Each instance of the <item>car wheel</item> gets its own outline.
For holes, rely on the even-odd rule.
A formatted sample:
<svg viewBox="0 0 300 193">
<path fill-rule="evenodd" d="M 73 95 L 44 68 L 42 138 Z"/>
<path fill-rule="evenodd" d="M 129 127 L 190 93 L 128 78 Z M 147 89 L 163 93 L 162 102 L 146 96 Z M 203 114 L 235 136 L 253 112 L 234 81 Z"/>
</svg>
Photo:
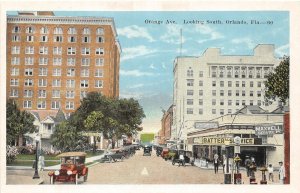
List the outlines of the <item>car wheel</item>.
<svg viewBox="0 0 300 193">
<path fill-rule="evenodd" d="M 111 156 L 109 159 L 110 164 L 111 163 L 113 162 L 113 158 Z"/>
<path fill-rule="evenodd" d="M 84 182 L 86 182 L 88 177 L 88 173 L 86 173 L 86 175 L 84 177 Z"/>
<path fill-rule="evenodd" d="M 175 165 L 175 160 L 173 160 L 172 163 L 172 165 Z"/>
</svg>

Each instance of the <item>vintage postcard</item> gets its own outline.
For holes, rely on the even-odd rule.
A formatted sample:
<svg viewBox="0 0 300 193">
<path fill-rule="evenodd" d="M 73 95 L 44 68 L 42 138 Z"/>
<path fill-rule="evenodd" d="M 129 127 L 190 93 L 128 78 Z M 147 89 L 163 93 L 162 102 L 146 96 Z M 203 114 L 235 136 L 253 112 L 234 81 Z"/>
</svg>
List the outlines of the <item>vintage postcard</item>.
<svg viewBox="0 0 300 193">
<path fill-rule="evenodd" d="M 300 6 L 298 1 L 227 2 L 191 1 L 78 1 L 47 1 L 43 2 L 17 1 L 1 1 L 1 99 L 1 127 L 1 192 L 81 191 L 96 192 L 102 191 L 115 192 L 198 192 L 202 191 L 247 192 L 266 190 L 276 192 L 295 192 L 298 187 L 296 183 L 298 167 L 297 136 L 298 92 L 297 87 L 299 72 L 297 65 L 299 47 L 296 43 L 299 39 L 298 10 Z"/>
</svg>

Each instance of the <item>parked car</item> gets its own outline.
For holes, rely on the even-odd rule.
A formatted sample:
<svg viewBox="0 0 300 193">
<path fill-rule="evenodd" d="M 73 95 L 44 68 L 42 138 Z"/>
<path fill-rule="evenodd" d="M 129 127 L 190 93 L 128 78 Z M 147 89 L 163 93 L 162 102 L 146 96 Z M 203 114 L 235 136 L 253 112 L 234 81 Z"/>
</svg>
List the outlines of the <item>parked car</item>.
<svg viewBox="0 0 300 193">
<path fill-rule="evenodd" d="M 167 156 L 169 152 L 169 148 L 163 148 L 161 155 L 161 156 L 164 160 L 166 156 Z"/>
<path fill-rule="evenodd" d="M 121 150 L 116 150 L 114 151 L 110 151 L 106 153 L 102 159 L 104 161 L 111 162 L 109 163 L 116 162 L 118 160 L 123 161 L 125 158 L 125 152 Z"/>
<path fill-rule="evenodd" d="M 167 162 L 167 160 L 172 160 L 175 155 L 176 154 L 178 150 L 174 149 L 170 149 L 166 155 L 165 154 L 164 158 Z"/>
<path fill-rule="evenodd" d="M 192 152 L 190 151 L 178 150 L 175 154 L 172 160 L 172 164 L 175 165 L 175 163 L 182 164 L 184 167 L 185 165 L 186 164 L 192 164 L 190 165 L 194 166 L 194 160 L 192 154 Z M 179 155 L 182 154 L 183 154 L 184 158 L 184 161 L 183 164 L 179 158 Z"/>
<path fill-rule="evenodd" d="M 65 152 L 67 153 L 62 153 L 57 156 L 58 157 L 59 157 L 61 162 L 61 166 L 59 170 L 54 171 L 50 171 L 48 174 L 50 177 L 50 184 L 54 184 L 56 182 L 73 182 L 78 185 L 78 179 L 83 176 L 83 181 L 85 182 L 87 181 L 88 173 L 88 169 L 85 165 L 85 163 L 86 153 L 82 152 Z"/>
<path fill-rule="evenodd" d="M 146 155 L 150 155 L 151 156 L 152 151 L 152 147 L 150 146 L 145 146 L 144 149 L 143 156 Z"/>
<path fill-rule="evenodd" d="M 163 149 L 163 147 L 159 146 L 158 146 L 154 149 L 156 149 L 156 154 L 158 157 L 161 156 Z"/>
</svg>

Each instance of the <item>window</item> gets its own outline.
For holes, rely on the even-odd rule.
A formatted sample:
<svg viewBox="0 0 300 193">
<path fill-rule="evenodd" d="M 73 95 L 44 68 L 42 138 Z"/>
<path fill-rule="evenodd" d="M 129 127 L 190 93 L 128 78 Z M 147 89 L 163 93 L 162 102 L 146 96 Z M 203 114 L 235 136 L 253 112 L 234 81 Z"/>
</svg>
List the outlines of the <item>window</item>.
<svg viewBox="0 0 300 193">
<path fill-rule="evenodd" d="M 90 29 L 88 28 L 84 28 L 82 32 L 83 34 L 88 35 L 90 34 Z"/>
<path fill-rule="evenodd" d="M 261 100 L 258 100 L 257 103 L 258 106 L 261 106 L 262 104 Z"/>
<path fill-rule="evenodd" d="M 81 50 L 81 54 L 84 55 L 90 55 L 90 48 L 82 48 Z"/>
<path fill-rule="evenodd" d="M 235 73 L 235 78 L 239 78 L 239 67 L 235 67 L 234 69 Z"/>
<path fill-rule="evenodd" d="M 54 42 L 63 42 L 63 36 L 54 36 Z"/>
<path fill-rule="evenodd" d="M 43 34 L 40 38 L 40 42 L 47 42 L 48 40 L 48 36 L 44 35 Z"/>
<path fill-rule="evenodd" d="M 75 55 L 76 53 L 76 48 L 74 47 L 69 47 L 68 50 L 67 55 Z"/>
<path fill-rule="evenodd" d="M 66 109 L 74 109 L 74 102 L 70 101 L 66 101 Z"/>
<path fill-rule="evenodd" d="M 199 71 L 199 77 L 203 77 L 203 71 Z"/>
<path fill-rule="evenodd" d="M 34 58 L 32 57 L 25 57 L 25 65 L 33 65 L 34 63 Z"/>
<path fill-rule="evenodd" d="M 232 109 L 228 109 L 228 114 L 232 114 Z"/>
<path fill-rule="evenodd" d="M 67 80 L 66 83 L 66 87 L 70 88 L 74 88 L 75 86 L 75 80 Z"/>
<path fill-rule="evenodd" d="M 216 109 L 212 109 L 212 114 L 216 114 Z"/>
<path fill-rule="evenodd" d="M 187 90 L 187 94 L 188 96 L 192 96 L 194 91 L 192 90 Z"/>
<path fill-rule="evenodd" d="M 228 87 L 232 87 L 232 81 L 228 81 Z"/>
<path fill-rule="evenodd" d="M 250 81 L 250 87 L 253 87 L 254 85 L 253 81 Z"/>
<path fill-rule="evenodd" d="M 53 71 L 53 76 L 61 76 L 61 68 L 54 68 Z"/>
<path fill-rule="evenodd" d="M 10 86 L 19 86 L 19 79 L 10 79 Z"/>
<path fill-rule="evenodd" d="M 187 105 L 193 105 L 193 99 L 187 99 Z"/>
<path fill-rule="evenodd" d="M 38 98 L 46 98 L 46 90 L 38 90 Z"/>
<path fill-rule="evenodd" d="M 201 79 L 199 82 L 199 86 L 202 87 L 203 85 L 203 81 Z"/>
<path fill-rule="evenodd" d="M 239 81 L 236 81 L 236 87 L 239 87 Z"/>
<path fill-rule="evenodd" d="M 193 71 L 190 66 L 189 69 L 187 71 L 187 76 L 189 77 L 193 77 Z"/>
<path fill-rule="evenodd" d="M 11 71 L 11 76 L 18 76 L 19 74 L 19 68 L 12 68 Z"/>
<path fill-rule="evenodd" d="M 75 66 L 76 62 L 76 59 L 74 58 L 68 58 L 67 61 L 67 65 L 70 66 Z"/>
<path fill-rule="evenodd" d="M 58 66 L 62 65 L 62 58 L 53 58 L 53 65 L 58 65 Z"/>
<path fill-rule="evenodd" d="M 98 66 L 104 66 L 104 58 L 96 58 L 95 61 L 95 65 Z"/>
<path fill-rule="evenodd" d="M 14 54 L 20 54 L 20 46 L 12 46 L 11 50 L 12 48 L 11 53 Z"/>
<path fill-rule="evenodd" d="M 32 101 L 26 101 L 28 100 L 24 101 L 23 102 L 23 108 L 32 108 Z"/>
<path fill-rule="evenodd" d="M 242 96 L 246 96 L 246 91 L 244 90 L 242 90 Z"/>
<path fill-rule="evenodd" d="M 227 78 L 231 78 L 232 76 L 232 69 L 231 71 L 232 68 L 231 67 L 227 67 Z"/>
<path fill-rule="evenodd" d="M 52 87 L 61 87 L 61 80 L 59 79 L 56 79 L 52 80 Z"/>
<path fill-rule="evenodd" d="M 34 40 L 34 36 L 30 35 L 26 36 L 26 41 L 29 42 L 33 42 Z"/>
<path fill-rule="evenodd" d="M 29 98 L 33 97 L 33 91 L 31 90 L 24 90 L 24 97 Z"/>
<path fill-rule="evenodd" d="M 68 42 L 73 43 L 77 41 L 76 37 L 74 36 L 69 36 L 68 38 Z"/>
<path fill-rule="evenodd" d="M 19 26 L 14 26 L 12 32 L 13 33 L 19 33 L 21 31 Z"/>
<path fill-rule="evenodd" d="M 102 36 L 97 36 L 96 38 L 96 42 L 99 43 L 103 43 L 104 41 L 104 37 Z"/>
<path fill-rule="evenodd" d="M 216 99 L 212 99 L 212 104 L 213 106 L 216 105 Z"/>
<path fill-rule="evenodd" d="M 216 96 L 216 90 L 212 90 L 212 96 Z"/>
<path fill-rule="evenodd" d="M 51 109 L 59 109 L 60 107 L 60 101 L 51 101 Z"/>
<path fill-rule="evenodd" d="M 89 77 L 89 69 L 82 69 L 81 72 L 81 77 Z"/>
<path fill-rule="evenodd" d="M 239 106 L 239 100 L 236 100 L 236 106 Z"/>
<path fill-rule="evenodd" d="M 212 86 L 215 87 L 216 85 L 216 81 L 212 81 Z"/>
<path fill-rule="evenodd" d="M 224 115 L 224 109 L 220 109 L 220 115 Z"/>
<path fill-rule="evenodd" d="M 48 54 L 48 47 L 40 47 L 39 50 L 39 54 L 44 54 L 44 55 Z"/>
<path fill-rule="evenodd" d="M 257 91 L 257 97 L 261 97 L 261 91 Z"/>
<path fill-rule="evenodd" d="M 47 85 L 47 79 L 39 79 L 38 82 L 38 86 L 41 87 L 46 87 Z"/>
<path fill-rule="evenodd" d="M 228 106 L 231 106 L 232 104 L 232 100 L 228 100 Z"/>
<path fill-rule="evenodd" d="M 34 33 L 34 28 L 31 26 L 30 26 L 26 28 L 26 33 Z"/>
<path fill-rule="evenodd" d="M 220 87 L 224 87 L 224 81 L 220 81 Z"/>
<path fill-rule="evenodd" d="M 224 90 L 220 90 L 220 96 L 224 96 Z"/>
<path fill-rule="evenodd" d="M 239 90 L 236 90 L 236 96 L 239 96 Z"/>
<path fill-rule="evenodd" d="M 48 58 L 39 58 L 39 65 L 47 65 L 48 63 Z"/>
<path fill-rule="evenodd" d="M 192 79 L 187 79 L 187 86 L 194 86 L 194 80 Z"/>
<path fill-rule="evenodd" d="M 224 72 L 222 67 L 220 70 L 219 77 L 223 78 L 224 76 Z"/>
<path fill-rule="evenodd" d="M 212 71 L 212 77 L 215 78 L 216 76 L 216 71 Z"/>
<path fill-rule="evenodd" d="M 220 101 L 220 105 L 223 106 L 224 104 L 224 100 L 222 98 Z"/>
<path fill-rule="evenodd" d="M 187 108 L 187 114 L 193 114 L 193 108 Z"/>
<path fill-rule="evenodd" d="M 261 82 L 259 82 L 261 81 L 257 82 L 257 87 L 259 87 L 260 88 L 261 86 Z"/>
<path fill-rule="evenodd" d="M 246 101 L 244 100 L 242 100 L 242 105 L 245 106 L 246 105 Z"/>
<path fill-rule="evenodd" d="M 13 35 L 12 38 L 12 42 L 19 42 L 21 39 L 19 35 Z"/>
<path fill-rule="evenodd" d="M 95 72 L 95 77 L 103 77 L 103 70 L 101 69 L 96 69 Z"/>
<path fill-rule="evenodd" d="M 33 68 L 25 68 L 24 72 L 25 76 L 33 76 Z"/>
<path fill-rule="evenodd" d="M 246 78 L 246 68 L 244 66 L 242 69 L 242 78 Z"/>
<path fill-rule="evenodd" d="M 254 101 L 252 100 L 250 100 L 250 105 L 253 106 L 254 105 Z"/>
<path fill-rule="evenodd" d="M 104 55 L 104 48 L 96 48 L 95 54 L 98 55 Z"/>
<path fill-rule="evenodd" d="M 203 99 L 199 99 L 199 105 L 201 105 L 202 107 L 203 103 Z"/>
<path fill-rule="evenodd" d="M 63 34 L 63 29 L 59 27 L 55 27 L 57 28 L 54 28 L 54 34 Z"/>
<path fill-rule="evenodd" d="M 80 83 L 80 87 L 83 88 L 88 88 L 89 86 L 89 81 L 87 80 L 81 80 Z"/>
<path fill-rule="evenodd" d="M 75 68 L 68 68 L 67 71 L 67 76 L 74 77 L 75 75 Z"/>
<path fill-rule="evenodd" d="M 52 90 L 52 98 L 60 98 L 60 90 Z"/>
<path fill-rule="evenodd" d="M 47 76 L 48 69 L 46 68 L 39 68 L 39 76 Z"/>
<path fill-rule="evenodd" d="M 16 89 L 10 89 L 10 97 L 18 97 L 18 90 Z"/>
<path fill-rule="evenodd" d="M 87 91 L 81 91 L 80 94 L 80 99 L 86 98 L 87 94 Z"/>
<path fill-rule="evenodd" d="M 20 63 L 20 58 L 18 57 L 12 57 L 11 60 L 11 64 L 14 65 L 19 65 Z"/>
<path fill-rule="evenodd" d="M 68 29 L 68 34 L 76 34 L 77 32 L 76 28 L 73 27 Z"/>
<path fill-rule="evenodd" d="M 45 109 L 46 107 L 46 101 L 38 101 L 37 104 L 37 108 L 40 109 Z"/>
<path fill-rule="evenodd" d="M 73 91 L 67 91 L 66 94 L 66 98 L 74 98 L 75 94 L 75 92 Z"/>
<path fill-rule="evenodd" d="M 31 79 L 25 79 L 24 84 L 24 86 L 33 86 L 33 80 Z"/>
<path fill-rule="evenodd" d="M 40 29 L 40 33 L 43 34 L 48 34 L 49 31 L 47 27 L 43 27 L 41 28 Z"/>
<path fill-rule="evenodd" d="M 89 43 L 90 41 L 90 37 L 89 36 L 86 36 L 82 37 L 82 42 L 85 43 Z"/>
<path fill-rule="evenodd" d="M 97 28 L 96 33 L 98 35 L 103 35 L 104 33 L 104 29 L 102 28 Z"/>
<path fill-rule="evenodd" d="M 32 46 L 29 46 L 25 47 L 25 54 L 34 54 L 34 47 Z"/>
<path fill-rule="evenodd" d="M 250 96 L 253 97 L 254 95 L 253 91 L 250 91 Z"/>
<path fill-rule="evenodd" d="M 245 81 L 242 81 L 242 87 L 245 87 L 245 83 L 246 85 Z"/>
<path fill-rule="evenodd" d="M 53 50 L 53 55 L 62 55 L 62 47 L 54 47 Z"/>
<path fill-rule="evenodd" d="M 90 64 L 90 59 L 88 58 L 82 58 L 81 62 L 82 60 L 82 66 L 89 66 Z"/>
</svg>

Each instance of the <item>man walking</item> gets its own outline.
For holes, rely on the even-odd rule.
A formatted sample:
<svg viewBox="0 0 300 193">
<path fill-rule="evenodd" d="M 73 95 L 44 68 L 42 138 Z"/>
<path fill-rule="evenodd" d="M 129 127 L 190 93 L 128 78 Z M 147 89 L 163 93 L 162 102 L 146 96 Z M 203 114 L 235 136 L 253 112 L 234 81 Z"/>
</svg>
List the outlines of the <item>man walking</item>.
<svg viewBox="0 0 300 193">
<path fill-rule="evenodd" d="M 279 163 L 280 166 L 279 171 L 279 178 L 280 184 L 284 184 L 285 174 L 285 169 L 283 165 L 283 163 L 281 160 Z"/>
<path fill-rule="evenodd" d="M 251 159 L 250 161 L 249 156 L 246 156 L 245 162 L 244 163 L 247 173 L 247 177 L 251 176 L 250 175 L 250 167 Z"/>
<path fill-rule="evenodd" d="M 219 157 L 217 153 L 214 155 L 214 166 L 215 174 L 218 173 Z"/>
</svg>

